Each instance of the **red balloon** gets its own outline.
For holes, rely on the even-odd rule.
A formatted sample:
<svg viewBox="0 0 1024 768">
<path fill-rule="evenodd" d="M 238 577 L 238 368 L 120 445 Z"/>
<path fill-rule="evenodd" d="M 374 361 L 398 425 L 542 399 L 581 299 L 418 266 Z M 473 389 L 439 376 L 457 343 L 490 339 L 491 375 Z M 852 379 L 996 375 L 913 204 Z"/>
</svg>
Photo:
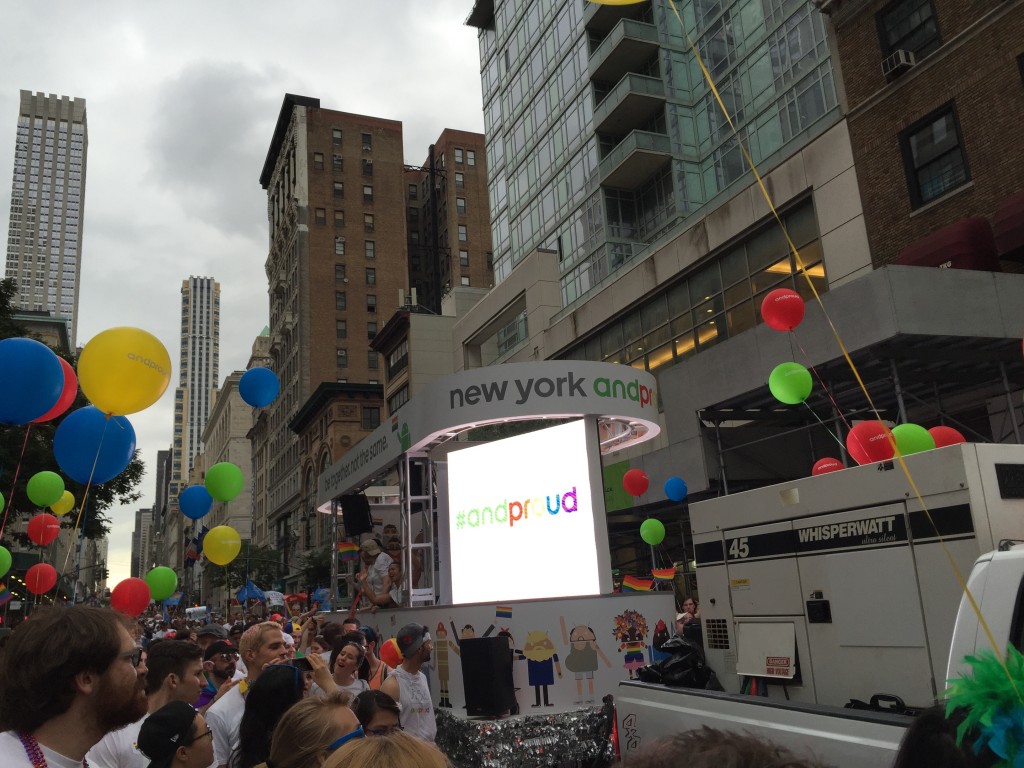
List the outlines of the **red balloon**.
<svg viewBox="0 0 1024 768">
<path fill-rule="evenodd" d="M 36 595 L 40 595 L 49 591 L 56 585 L 57 579 L 57 573 L 55 569 L 52 565 L 45 563 L 39 563 L 30 567 L 26 574 L 25 583 L 29 592 Z"/>
<path fill-rule="evenodd" d="M 151 600 L 150 588 L 143 579 L 132 577 L 123 580 L 117 584 L 111 592 L 110 601 L 110 607 L 133 618 L 139 615 L 147 608 Z"/>
<path fill-rule="evenodd" d="M 393 668 L 397 668 L 403 661 L 403 656 L 399 648 L 395 638 L 390 638 L 384 642 L 380 649 L 379 656 L 382 661 Z"/>
<path fill-rule="evenodd" d="M 841 470 L 845 468 L 840 460 L 830 457 L 826 457 L 816 461 L 812 468 L 812 476 L 817 476 Z"/>
<path fill-rule="evenodd" d="M 805 304 L 803 299 L 796 291 L 786 288 L 780 288 L 771 291 L 764 297 L 761 307 L 761 314 L 766 324 L 773 329 L 781 331 L 791 331 L 800 324 L 804 317 L 805 311 Z"/>
<path fill-rule="evenodd" d="M 78 380 L 74 370 L 67 361 L 58 357 L 64 373 L 64 383 L 62 392 L 57 402 L 51 409 L 41 416 L 31 422 L 34 423 L 43 423 L 51 420 L 63 414 L 71 405 L 74 401 L 78 391 Z"/>
<path fill-rule="evenodd" d="M 964 436 L 957 430 L 951 427 L 945 426 L 937 426 L 929 429 L 928 431 L 934 439 L 936 448 L 967 442 Z"/>
<path fill-rule="evenodd" d="M 647 491 L 649 484 L 649 479 L 645 473 L 639 469 L 631 469 L 625 473 L 622 481 L 623 487 L 630 495 L 638 497 L 642 495 Z"/>
<path fill-rule="evenodd" d="M 878 421 L 864 421 L 855 425 L 847 435 L 846 446 L 851 457 L 859 464 L 865 464 L 890 460 L 895 455 L 894 444 L 894 439 L 891 432 L 885 425 Z"/>
<path fill-rule="evenodd" d="M 60 521 L 56 516 L 46 513 L 40 513 L 29 520 L 27 531 L 27 535 L 32 542 L 40 546 L 45 546 L 51 544 L 58 536 L 60 532 Z"/>
</svg>

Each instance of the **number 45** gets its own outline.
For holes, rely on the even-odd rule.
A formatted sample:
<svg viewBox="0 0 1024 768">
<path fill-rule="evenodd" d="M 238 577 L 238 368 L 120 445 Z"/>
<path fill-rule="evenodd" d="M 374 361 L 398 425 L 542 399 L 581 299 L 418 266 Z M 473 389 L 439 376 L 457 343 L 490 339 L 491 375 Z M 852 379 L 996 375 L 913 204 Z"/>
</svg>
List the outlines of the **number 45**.
<svg viewBox="0 0 1024 768">
<path fill-rule="evenodd" d="M 735 559 L 741 559 L 749 556 L 749 552 L 748 537 L 742 537 L 740 538 L 731 540 L 728 550 L 730 558 Z"/>
</svg>

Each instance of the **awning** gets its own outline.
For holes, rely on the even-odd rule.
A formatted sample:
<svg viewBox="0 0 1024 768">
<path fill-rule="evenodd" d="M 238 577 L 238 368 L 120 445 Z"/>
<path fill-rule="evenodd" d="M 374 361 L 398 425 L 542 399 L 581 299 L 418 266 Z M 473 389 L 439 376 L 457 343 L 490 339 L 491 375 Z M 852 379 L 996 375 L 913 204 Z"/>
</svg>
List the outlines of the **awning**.
<svg viewBox="0 0 1024 768">
<path fill-rule="evenodd" d="M 992 228 L 987 218 L 978 216 L 960 220 L 938 230 L 901 250 L 896 260 L 896 264 L 931 267 L 963 269 L 998 272 L 1002 271 L 999 263 Z"/>
<path fill-rule="evenodd" d="M 1024 262 L 1024 189 L 1004 199 L 998 208 L 993 218 L 993 228 L 996 247 L 999 258 L 1020 262 Z"/>
</svg>

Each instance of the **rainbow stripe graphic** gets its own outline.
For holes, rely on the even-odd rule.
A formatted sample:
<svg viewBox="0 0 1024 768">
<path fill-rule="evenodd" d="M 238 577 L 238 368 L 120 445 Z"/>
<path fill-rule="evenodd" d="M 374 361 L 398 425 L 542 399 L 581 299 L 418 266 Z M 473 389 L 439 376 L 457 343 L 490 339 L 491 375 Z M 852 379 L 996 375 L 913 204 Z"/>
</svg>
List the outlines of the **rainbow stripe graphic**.
<svg viewBox="0 0 1024 768">
<path fill-rule="evenodd" d="M 653 581 L 632 576 L 627 576 L 623 577 L 622 588 L 625 591 L 651 591 L 653 586 Z"/>
</svg>

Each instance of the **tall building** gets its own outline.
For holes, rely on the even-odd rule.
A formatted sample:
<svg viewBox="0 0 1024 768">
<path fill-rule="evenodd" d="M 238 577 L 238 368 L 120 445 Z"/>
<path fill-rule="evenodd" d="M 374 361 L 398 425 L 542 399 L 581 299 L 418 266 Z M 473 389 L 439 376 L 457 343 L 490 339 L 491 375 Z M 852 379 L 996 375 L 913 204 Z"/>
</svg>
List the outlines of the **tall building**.
<svg viewBox="0 0 1024 768">
<path fill-rule="evenodd" d="M 5 276 L 16 280 L 18 287 L 18 304 L 23 310 L 48 312 L 67 321 L 72 350 L 76 346 L 82 247 L 82 232 L 88 140 L 85 99 L 39 93 L 21 90 L 17 129 Z"/>
<path fill-rule="evenodd" d="M 141 578 L 145 576 L 152 564 L 149 561 L 151 548 L 153 509 L 138 509 L 135 514 L 135 526 L 132 534 L 131 545 L 131 576 Z"/>
<path fill-rule="evenodd" d="M 446 128 L 428 150 L 428 155 L 422 166 L 406 166 L 406 187 L 410 285 L 417 291 L 415 303 L 437 314 L 441 312 L 441 298 L 457 286 L 493 287 L 493 270 L 484 135 Z"/>
<path fill-rule="evenodd" d="M 282 551 L 286 569 L 296 569 L 301 511 L 309 506 L 303 498 L 315 494 L 315 487 L 303 489 L 299 477 L 304 448 L 290 424 L 323 382 L 377 385 L 376 419 L 381 405 L 379 356 L 368 344 L 398 306 L 399 292 L 408 292 L 408 274 L 402 126 L 399 122 L 321 108 L 319 99 L 287 94 L 284 99 L 259 182 L 268 194 L 269 250 L 266 262 L 270 301 L 269 354 L 282 386 L 277 400 L 261 412 L 251 432 L 256 497 L 253 504 L 260 513 L 255 525 L 258 543 L 268 543 Z M 340 455 L 341 445 L 331 448 Z"/>
</svg>

